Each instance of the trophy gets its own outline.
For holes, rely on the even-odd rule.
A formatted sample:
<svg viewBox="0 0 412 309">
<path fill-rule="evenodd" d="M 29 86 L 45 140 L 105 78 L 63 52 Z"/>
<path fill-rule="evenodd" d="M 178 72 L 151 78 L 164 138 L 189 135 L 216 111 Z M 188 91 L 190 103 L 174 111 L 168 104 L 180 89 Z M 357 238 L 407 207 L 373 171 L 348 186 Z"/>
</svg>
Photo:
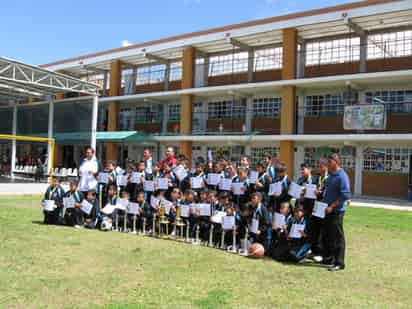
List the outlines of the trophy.
<svg viewBox="0 0 412 309">
<path fill-rule="evenodd" d="M 191 241 L 189 235 L 190 227 L 190 225 L 187 219 L 186 221 L 186 237 L 185 242 L 190 243 Z"/>
<path fill-rule="evenodd" d="M 236 236 L 236 225 L 235 225 L 232 231 L 232 245 L 227 247 L 227 251 L 230 253 L 237 253 Z"/>
<path fill-rule="evenodd" d="M 174 229 L 176 237 L 177 240 L 182 241 L 184 237 L 184 233 L 183 228 L 185 225 L 181 216 L 181 209 L 182 208 L 178 207 L 176 209 L 176 216 L 174 224 Z"/>
<path fill-rule="evenodd" d="M 143 218 L 142 228 L 141 235 L 144 235 L 145 237 L 146 233 L 146 217 Z"/>
<path fill-rule="evenodd" d="M 214 224 L 211 224 L 209 232 L 209 237 L 208 246 L 213 248 L 214 247 L 213 238 Z"/>
<path fill-rule="evenodd" d="M 200 226 L 198 223 L 196 226 L 195 238 L 192 242 L 193 245 L 200 245 L 201 243 L 201 241 L 199 237 L 200 231 Z"/>
<path fill-rule="evenodd" d="M 224 229 L 222 228 L 221 236 L 221 240 L 220 249 L 225 250 L 225 235 L 226 233 Z"/>
<path fill-rule="evenodd" d="M 162 202 L 160 203 L 159 218 L 159 237 L 164 238 L 168 238 L 168 229 L 169 221 L 167 217 L 166 216 L 166 209 Z M 163 230 L 162 226 L 165 226 L 165 234 L 163 234 Z"/>
<path fill-rule="evenodd" d="M 124 217 L 123 228 L 123 232 L 126 233 L 127 231 L 127 212 L 125 209 L 124 213 Z"/>
<path fill-rule="evenodd" d="M 132 234 L 137 234 L 136 225 L 136 217 L 138 216 L 134 215 L 133 216 L 132 229 L 133 230 L 129 232 Z"/>
<path fill-rule="evenodd" d="M 151 236 L 155 237 L 156 235 L 156 215 L 154 212 L 152 222 L 152 227 Z"/>
<path fill-rule="evenodd" d="M 246 256 L 248 256 L 248 228 L 247 226 L 245 231 L 245 235 L 244 239 L 241 242 L 241 248 L 239 250 L 239 255 Z"/>
<path fill-rule="evenodd" d="M 116 212 L 115 216 L 116 214 L 115 225 L 115 230 L 113 231 L 119 232 L 119 224 L 118 220 L 119 222 L 118 218 L 119 214 L 118 216 L 118 211 L 117 209 L 115 210 Z"/>
</svg>

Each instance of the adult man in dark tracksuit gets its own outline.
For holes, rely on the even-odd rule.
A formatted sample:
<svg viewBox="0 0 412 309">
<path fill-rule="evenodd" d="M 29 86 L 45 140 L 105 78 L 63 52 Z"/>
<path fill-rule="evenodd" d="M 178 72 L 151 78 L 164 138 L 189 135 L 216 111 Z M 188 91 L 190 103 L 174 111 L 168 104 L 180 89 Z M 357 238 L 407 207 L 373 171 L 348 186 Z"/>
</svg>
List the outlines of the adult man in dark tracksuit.
<svg viewBox="0 0 412 309">
<path fill-rule="evenodd" d="M 340 167 L 340 158 L 338 154 L 331 154 L 328 158 L 328 167 L 329 175 L 326 181 L 323 202 L 329 204 L 326 209 L 325 226 L 325 248 L 323 263 L 333 265 L 327 270 L 332 271 L 339 271 L 345 269 L 345 239 L 343 225 L 343 220 L 346 208 L 345 209 L 346 203 L 350 197 L 350 183 L 349 178 L 345 171 Z"/>
</svg>

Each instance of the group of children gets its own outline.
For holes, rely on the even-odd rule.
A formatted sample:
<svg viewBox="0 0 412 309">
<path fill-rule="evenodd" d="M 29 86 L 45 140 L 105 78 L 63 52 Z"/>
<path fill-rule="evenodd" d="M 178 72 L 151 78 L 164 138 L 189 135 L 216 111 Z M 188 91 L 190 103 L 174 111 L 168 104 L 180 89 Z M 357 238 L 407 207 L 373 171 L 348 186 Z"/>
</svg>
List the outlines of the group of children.
<svg viewBox="0 0 412 309">
<path fill-rule="evenodd" d="M 242 158 L 238 166 L 223 158 L 209 163 L 198 157 L 193 168 L 189 169 L 189 161 L 183 157 L 178 158 L 177 164 L 166 162 L 153 164 L 151 173 L 147 173 L 147 166 L 143 160 L 125 171 L 115 166 L 114 162 L 107 162 L 104 169 L 96 175 L 99 181 L 98 188 L 79 193 L 77 181 L 71 181 L 69 192 L 64 192 L 57 177 L 47 190 L 43 199 L 44 213 L 44 223 L 49 224 L 63 224 L 73 226 L 107 230 L 140 232 L 149 235 L 162 235 L 224 249 L 229 248 L 241 248 L 245 250 L 252 245 L 258 243 L 264 247 L 264 254 L 280 261 L 301 261 L 311 253 L 320 256 L 322 247 L 322 219 L 312 215 L 316 201 L 321 201 L 326 179 L 328 175 L 326 161 L 320 160 L 318 174 L 314 176 L 309 166 L 302 164 L 300 177 L 294 182 L 287 176 L 285 164 L 268 156 L 264 161 L 251 168 L 247 157 Z"/>
</svg>

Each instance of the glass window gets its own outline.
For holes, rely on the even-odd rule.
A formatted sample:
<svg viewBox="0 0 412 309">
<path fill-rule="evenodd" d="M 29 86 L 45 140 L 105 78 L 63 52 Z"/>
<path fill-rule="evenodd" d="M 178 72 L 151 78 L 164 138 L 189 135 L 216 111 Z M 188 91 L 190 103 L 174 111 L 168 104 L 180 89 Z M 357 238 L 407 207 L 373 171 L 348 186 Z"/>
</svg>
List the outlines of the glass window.
<svg viewBox="0 0 412 309">
<path fill-rule="evenodd" d="M 164 82 L 166 66 L 163 64 L 159 64 L 161 65 L 154 65 L 142 67 L 137 68 L 137 73 L 136 84 L 139 85 L 148 84 L 159 83 Z"/>
<path fill-rule="evenodd" d="M 170 81 L 174 81 L 181 80 L 182 78 L 182 62 L 174 62 L 170 64 L 170 75 L 169 79 Z"/>
<path fill-rule="evenodd" d="M 248 52 L 239 52 L 237 53 L 221 55 L 210 57 L 209 62 L 209 76 L 215 76 L 234 73 L 247 72 L 248 70 Z"/>
<path fill-rule="evenodd" d="M 325 147 L 308 147 L 304 148 L 304 163 L 308 164 L 312 169 L 318 169 L 318 163 L 320 158 L 325 158 L 332 153 L 339 153 L 341 160 L 341 164 L 344 169 L 348 171 L 353 171 L 355 167 L 355 148 L 347 146 L 339 148 Z"/>
<path fill-rule="evenodd" d="M 280 151 L 279 147 L 252 147 L 251 150 L 251 160 L 253 164 L 256 164 L 264 160 L 264 159 L 266 155 L 270 155 L 275 157 L 279 157 L 279 151 Z"/>
<path fill-rule="evenodd" d="M 412 90 L 379 90 L 377 91 L 369 91 L 365 93 L 365 97 L 366 103 L 371 104 L 378 104 L 376 103 L 384 104 L 388 112 L 401 113 L 412 113 Z"/>
<path fill-rule="evenodd" d="M 245 100 L 240 101 L 236 101 L 224 100 L 226 101 L 208 102 L 208 119 L 244 119 L 246 112 L 246 104 Z"/>
<path fill-rule="evenodd" d="M 367 55 L 368 59 L 392 58 L 395 57 L 403 57 L 412 55 L 412 30 L 408 30 L 406 31 L 400 31 L 396 32 L 386 33 L 373 34 L 368 36 Z"/>
<path fill-rule="evenodd" d="M 262 97 L 260 98 L 254 98 L 253 101 L 253 117 L 256 118 L 278 118 L 280 114 L 281 97 Z"/>
<path fill-rule="evenodd" d="M 343 114 L 344 110 L 345 103 L 344 102 L 343 95 L 339 94 L 327 94 L 323 95 L 316 95 L 306 96 L 304 105 L 305 109 L 305 116 L 311 116 L 332 115 Z"/>
<path fill-rule="evenodd" d="M 277 47 L 275 48 L 271 48 L 256 50 L 254 53 L 254 71 L 261 71 L 274 69 L 278 69 L 282 68 L 283 56 L 283 48 L 281 47 Z"/>
<path fill-rule="evenodd" d="M 369 148 L 364 150 L 364 162 L 363 166 L 364 170 L 368 171 L 381 172 L 386 172 L 401 173 L 405 174 L 409 173 L 409 158 L 412 153 L 412 149 L 406 148 Z"/>
<path fill-rule="evenodd" d="M 311 42 L 307 43 L 306 48 L 306 65 L 310 66 L 311 65 L 330 64 L 351 62 L 355 61 L 359 61 L 360 57 L 360 37 L 354 37 L 350 38 L 337 39 L 326 41 Z"/>
<path fill-rule="evenodd" d="M 133 121 L 133 112 L 131 108 L 124 108 L 120 110 L 120 130 L 128 130 L 132 131 L 134 126 Z"/>
<path fill-rule="evenodd" d="M 181 105 L 179 104 L 169 104 L 168 107 L 168 120 L 171 121 L 176 121 L 180 120 L 180 113 Z"/>
<path fill-rule="evenodd" d="M 136 107 L 135 113 L 136 117 L 136 123 L 144 123 L 161 122 L 162 118 L 161 106 L 159 105 L 152 105 L 150 106 L 140 106 Z"/>
</svg>

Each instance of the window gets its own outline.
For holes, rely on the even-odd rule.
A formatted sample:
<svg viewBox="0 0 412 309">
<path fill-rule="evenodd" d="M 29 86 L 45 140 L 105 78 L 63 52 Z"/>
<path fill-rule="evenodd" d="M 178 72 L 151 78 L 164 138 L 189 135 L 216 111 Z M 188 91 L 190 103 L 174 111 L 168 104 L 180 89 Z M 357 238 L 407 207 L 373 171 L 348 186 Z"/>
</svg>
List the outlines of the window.
<svg viewBox="0 0 412 309">
<path fill-rule="evenodd" d="M 132 111 L 130 108 L 125 108 L 120 110 L 120 130 L 133 130 L 133 127 L 134 125 L 132 121 L 133 116 Z"/>
<path fill-rule="evenodd" d="M 321 158 L 327 158 L 328 155 L 332 153 L 337 153 L 340 155 L 342 167 L 346 170 L 353 171 L 355 167 L 355 148 L 347 146 L 339 148 L 325 147 L 308 147 L 304 148 L 304 163 L 308 164 L 312 169 L 317 169 L 319 160 Z"/>
<path fill-rule="evenodd" d="M 343 114 L 344 110 L 344 102 L 342 94 L 327 94 L 325 95 L 314 95 L 305 97 L 305 116 L 311 116 L 330 115 Z"/>
<path fill-rule="evenodd" d="M 253 164 L 256 164 L 264 160 L 265 156 L 269 154 L 269 155 L 277 157 L 279 156 L 279 151 L 280 151 L 278 147 L 252 147 L 251 150 L 251 160 Z"/>
<path fill-rule="evenodd" d="M 246 104 L 245 100 L 240 101 L 232 101 L 226 100 L 228 101 L 208 102 L 208 119 L 235 119 L 233 118 L 241 119 L 245 117 L 246 109 Z"/>
<path fill-rule="evenodd" d="M 280 110 L 281 98 L 279 97 L 266 97 L 262 98 L 254 98 L 253 101 L 253 117 L 256 118 L 278 118 L 280 114 Z"/>
<path fill-rule="evenodd" d="M 180 120 L 180 113 L 181 105 L 179 104 L 169 104 L 168 107 L 168 121 L 176 121 Z"/>
<path fill-rule="evenodd" d="M 234 73 L 247 72 L 248 70 L 248 52 L 239 52 L 237 53 L 221 55 L 210 57 L 209 62 L 209 76 L 215 76 Z"/>
<path fill-rule="evenodd" d="M 306 65 L 310 66 L 311 65 L 329 64 L 342 63 L 348 62 L 359 61 L 360 57 L 360 37 L 355 37 L 353 38 L 347 38 L 325 41 L 311 42 L 306 45 Z"/>
<path fill-rule="evenodd" d="M 170 74 L 169 81 L 174 81 L 181 80 L 182 78 L 182 62 L 174 62 L 170 64 Z"/>
<path fill-rule="evenodd" d="M 276 48 L 272 48 L 257 50 L 254 53 L 254 71 L 261 71 L 274 69 L 278 69 L 282 68 L 282 63 L 283 51 L 282 47 L 278 47 Z"/>
<path fill-rule="evenodd" d="M 140 106 L 136 107 L 136 123 L 150 123 L 159 122 L 163 119 L 162 118 L 161 106 L 157 105 L 154 105 L 150 106 Z"/>
<path fill-rule="evenodd" d="M 97 74 L 95 75 L 88 75 L 82 78 L 82 80 L 83 80 L 96 84 L 102 89 L 104 89 L 104 74 Z M 108 90 L 110 85 L 109 84 L 110 77 L 110 73 L 107 73 L 107 79 L 106 86 L 106 90 Z"/>
<path fill-rule="evenodd" d="M 156 65 L 141 67 L 137 69 L 137 73 L 136 84 L 139 85 L 148 84 L 159 83 L 164 82 L 166 66 L 163 64 L 159 65 Z"/>
<path fill-rule="evenodd" d="M 392 172 L 406 174 L 409 172 L 409 158 L 412 153 L 412 149 L 404 148 L 370 148 L 364 150 L 364 162 L 363 167 L 365 171 L 386 172 Z"/>
<path fill-rule="evenodd" d="M 366 103 L 370 104 L 374 104 L 378 103 L 385 104 L 385 108 L 388 112 L 399 113 L 412 113 L 412 90 L 381 90 L 377 91 L 373 91 L 367 92 L 365 94 Z"/>
<path fill-rule="evenodd" d="M 400 31 L 396 32 L 386 33 L 373 34 L 368 36 L 367 55 L 368 59 L 377 59 L 384 58 L 401 57 L 408 56 L 412 55 L 412 30 L 405 31 Z"/>
<path fill-rule="evenodd" d="M 239 162 L 241 157 L 245 155 L 245 150 L 244 146 L 225 146 L 219 147 L 217 146 L 207 147 L 207 151 L 211 151 L 213 159 L 225 158 L 236 162 Z"/>
</svg>

